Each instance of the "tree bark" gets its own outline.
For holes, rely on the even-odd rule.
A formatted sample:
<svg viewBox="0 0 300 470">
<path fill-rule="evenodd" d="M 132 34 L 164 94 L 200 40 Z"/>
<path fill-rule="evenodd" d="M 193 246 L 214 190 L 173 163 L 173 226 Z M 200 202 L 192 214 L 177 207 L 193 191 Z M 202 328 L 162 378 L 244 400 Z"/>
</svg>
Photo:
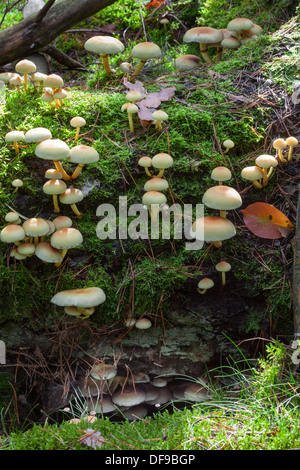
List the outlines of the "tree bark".
<svg viewBox="0 0 300 470">
<path fill-rule="evenodd" d="M 52 40 L 68 29 L 72 27 L 81 21 L 91 16 L 107 6 L 113 4 L 117 0 L 58 0 L 53 2 L 50 0 L 41 11 L 21 21 L 17 24 L 0 32 L 0 66 L 5 65 L 15 60 L 20 60 L 30 54 L 38 52 L 50 44 Z"/>
</svg>

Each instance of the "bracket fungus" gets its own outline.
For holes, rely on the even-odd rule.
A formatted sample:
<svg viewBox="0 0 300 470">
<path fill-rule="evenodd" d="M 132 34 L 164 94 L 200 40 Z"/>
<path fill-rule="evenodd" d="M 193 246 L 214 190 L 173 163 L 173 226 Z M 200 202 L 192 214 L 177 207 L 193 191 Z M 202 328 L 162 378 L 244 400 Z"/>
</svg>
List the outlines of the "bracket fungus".
<svg viewBox="0 0 300 470">
<path fill-rule="evenodd" d="M 86 125 L 86 120 L 83 118 L 79 116 L 74 116 L 70 121 L 70 125 L 75 128 L 76 128 L 76 132 L 75 135 L 74 140 L 77 141 L 79 137 L 80 128 Z"/>
<path fill-rule="evenodd" d="M 71 176 L 71 179 L 76 179 L 80 174 L 82 169 L 86 164 L 95 163 L 99 160 L 99 155 L 97 151 L 92 147 L 84 145 L 77 145 L 70 150 L 69 161 L 78 165 Z"/>
<path fill-rule="evenodd" d="M 221 185 L 211 187 L 204 193 L 202 201 L 207 207 L 220 211 L 220 217 L 226 218 L 226 210 L 233 210 L 239 208 L 242 204 L 242 200 L 240 195 L 234 188 L 227 186 Z"/>
<path fill-rule="evenodd" d="M 133 73 L 131 77 L 131 81 L 134 81 L 143 68 L 147 60 L 161 57 L 162 54 L 159 46 L 151 42 L 143 42 L 135 45 L 131 52 L 131 56 L 134 58 L 140 59 L 140 62 Z"/>
<path fill-rule="evenodd" d="M 35 149 L 35 154 L 36 156 L 45 160 L 52 160 L 57 170 L 61 172 L 63 178 L 66 182 L 72 178 L 66 173 L 60 161 L 69 157 L 70 153 L 70 149 L 66 143 L 59 139 L 47 139 L 39 143 L 38 143 Z"/>
<path fill-rule="evenodd" d="M 125 48 L 122 42 L 116 38 L 107 36 L 93 36 L 84 43 L 84 47 L 87 51 L 96 53 L 97 54 L 101 54 L 104 68 L 107 74 L 111 74 L 113 72 L 110 66 L 108 56 L 110 55 L 119 54 L 123 52 Z"/>
<path fill-rule="evenodd" d="M 229 272 L 231 269 L 231 264 L 225 261 L 220 261 L 215 267 L 218 272 L 221 272 L 222 284 L 224 287 L 226 284 L 226 272 Z"/>
<path fill-rule="evenodd" d="M 216 248 L 221 247 L 223 241 L 231 238 L 236 235 L 236 230 L 232 222 L 225 218 L 217 216 L 205 216 L 195 220 L 192 225 L 191 231 L 190 235 L 197 240 L 202 241 L 209 243 L 213 243 Z"/>
<path fill-rule="evenodd" d="M 16 155 L 19 155 L 19 147 L 18 142 L 23 141 L 24 141 L 25 137 L 24 133 L 21 131 L 9 131 L 5 136 L 5 141 L 8 143 L 12 143 L 15 150 Z"/>
<path fill-rule="evenodd" d="M 199 281 L 197 291 L 201 294 L 205 294 L 207 290 L 213 287 L 214 285 L 214 283 L 212 279 L 208 278 L 203 278 L 203 279 Z"/>
<path fill-rule="evenodd" d="M 241 173 L 241 177 L 247 180 L 252 182 L 253 186 L 259 189 L 262 189 L 261 179 L 262 181 L 264 174 L 262 169 L 257 166 L 250 166 L 242 169 Z"/>
<path fill-rule="evenodd" d="M 93 313 L 95 308 L 101 304 L 106 301 L 106 296 L 104 292 L 101 288 L 97 287 L 87 287 L 89 288 L 74 289 L 62 291 L 56 294 L 52 297 L 51 302 L 58 306 L 67 307 L 76 307 L 82 316 L 83 320 L 87 316 L 91 316 L 91 309 Z"/>
<path fill-rule="evenodd" d="M 185 33 L 183 37 L 183 41 L 187 43 L 194 42 L 199 43 L 200 52 L 205 62 L 210 65 L 214 64 L 214 62 L 208 53 L 208 45 L 218 45 L 222 40 L 224 36 L 221 31 L 214 28 L 201 26 L 199 27 L 195 27 L 190 29 Z"/>
<path fill-rule="evenodd" d="M 75 228 L 69 227 L 71 228 L 66 228 L 60 229 L 54 232 L 51 237 L 50 242 L 53 247 L 59 250 L 62 250 L 62 260 L 64 259 L 68 250 L 74 248 L 78 246 L 83 242 L 83 238 L 81 232 Z M 58 262 L 60 263 L 55 263 L 55 266 L 60 266 L 62 261 Z"/>
</svg>

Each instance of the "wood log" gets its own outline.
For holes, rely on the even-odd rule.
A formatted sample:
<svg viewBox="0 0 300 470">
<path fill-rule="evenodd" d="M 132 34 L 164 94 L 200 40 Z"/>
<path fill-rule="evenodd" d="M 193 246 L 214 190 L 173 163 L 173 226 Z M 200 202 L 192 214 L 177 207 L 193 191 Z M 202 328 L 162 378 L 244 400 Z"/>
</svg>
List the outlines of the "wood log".
<svg viewBox="0 0 300 470">
<path fill-rule="evenodd" d="M 66 30 L 96 13 L 100 10 L 116 2 L 116 0 L 50 0 L 39 12 L 0 32 L 0 67 L 16 60 L 24 59 L 27 55 L 38 52 L 47 46 L 58 36 Z"/>
</svg>

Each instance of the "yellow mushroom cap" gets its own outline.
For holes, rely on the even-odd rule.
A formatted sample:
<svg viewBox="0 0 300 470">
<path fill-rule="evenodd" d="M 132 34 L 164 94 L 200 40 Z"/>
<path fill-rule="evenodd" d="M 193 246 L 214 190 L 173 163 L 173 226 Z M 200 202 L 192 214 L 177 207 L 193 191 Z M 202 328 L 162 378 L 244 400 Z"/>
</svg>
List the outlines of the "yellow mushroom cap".
<svg viewBox="0 0 300 470">
<path fill-rule="evenodd" d="M 15 67 L 16 72 L 21 73 L 32 73 L 36 71 L 36 67 L 35 63 L 27 59 L 23 59 L 16 64 Z"/>
<path fill-rule="evenodd" d="M 147 329 L 151 327 L 152 325 L 151 321 L 149 319 L 145 318 L 142 318 L 136 321 L 134 326 L 138 329 Z"/>
<path fill-rule="evenodd" d="M 56 99 L 60 99 L 60 100 L 64 99 L 68 97 L 68 92 L 66 90 L 62 89 L 59 89 L 54 92 L 56 93 L 53 93 L 53 98 Z"/>
<path fill-rule="evenodd" d="M 263 154 L 256 158 L 255 162 L 256 166 L 260 167 L 261 168 L 270 168 L 271 166 L 276 167 L 278 164 L 278 162 L 275 157 L 272 156 L 267 154 Z"/>
<path fill-rule="evenodd" d="M 287 142 L 283 139 L 279 138 L 274 140 L 273 144 L 272 144 L 275 149 L 283 149 L 287 147 Z"/>
<path fill-rule="evenodd" d="M 47 76 L 48 75 L 40 72 L 35 72 L 37 73 L 33 73 L 30 78 L 32 82 L 43 82 L 44 80 Z"/>
<path fill-rule="evenodd" d="M 154 177 L 146 182 L 144 186 L 144 190 L 147 191 L 162 191 L 168 189 L 169 186 L 167 180 L 160 178 Z"/>
<path fill-rule="evenodd" d="M 92 147 L 91 147 L 84 145 L 77 145 L 71 149 L 69 159 L 70 162 L 80 164 L 85 164 L 94 163 L 98 161 L 99 159 L 99 155 L 97 151 Z"/>
<path fill-rule="evenodd" d="M 22 86 L 24 83 L 24 79 L 20 76 L 17 74 L 13 74 L 9 81 L 9 84 L 15 86 Z"/>
<path fill-rule="evenodd" d="M 59 263 L 63 260 L 63 256 L 61 251 L 53 247 L 50 242 L 46 241 L 42 242 L 41 242 L 36 245 L 35 253 L 38 258 L 48 263 Z"/>
<path fill-rule="evenodd" d="M 177 70 L 182 71 L 190 70 L 196 67 L 198 67 L 201 60 L 199 57 L 193 54 L 187 54 L 177 57 L 175 60 L 175 66 Z"/>
<path fill-rule="evenodd" d="M 217 216 L 205 216 L 195 220 L 192 226 L 191 236 L 199 240 L 208 242 L 212 242 L 221 241 L 232 238 L 236 233 L 235 228 L 231 221 L 225 218 Z"/>
<path fill-rule="evenodd" d="M 131 52 L 131 56 L 135 58 L 147 60 L 153 58 L 157 58 L 161 56 L 161 50 L 159 46 L 151 42 L 141 42 L 143 43 L 139 43 L 134 46 Z"/>
<path fill-rule="evenodd" d="M 232 175 L 230 170 L 228 168 L 221 166 L 213 169 L 211 173 L 211 178 L 216 181 L 226 181 L 230 179 L 231 179 Z"/>
<path fill-rule="evenodd" d="M 70 120 L 70 124 L 71 126 L 76 128 L 77 127 L 82 127 L 86 125 L 86 123 L 85 119 L 79 116 L 75 116 Z"/>
<path fill-rule="evenodd" d="M 45 178 L 50 179 L 62 179 L 62 174 L 59 170 L 55 169 L 47 169 L 45 173 Z"/>
<path fill-rule="evenodd" d="M 11 184 L 13 185 L 11 186 L 18 188 L 23 186 L 23 181 L 19 179 L 14 179 Z"/>
<path fill-rule="evenodd" d="M 227 272 L 231 270 L 231 266 L 230 263 L 229 263 L 225 261 L 220 261 L 215 267 L 217 271 L 222 272 Z"/>
<path fill-rule="evenodd" d="M 59 179 L 50 179 L 50 180 L 46 182 L 43 186 L 43 191 L 45 194 L 52 195 L 56 195 L 61 194 L 66 191 L 67 187 L 67 186 L 64 181 L 63 181 Z"/>
<path fill-rule="evenodd" d="M 208 189 L 204 194 L 202 201 L 207 207 L 218 210 L 232 210 L 237 208 L 242 205 L 242 201 L 241 197 L 237 191 L 233 188 L 223 185 L 217 185 L 219 186 L 214 186 Z"/>
<path fill-rule="evenodd" d="M 121 41 L 116 38 L 108 36 L 94 36 L 85 41 L 84 47 L 87 51 L 96 53 L 101 54 L 116 54 L 124 52 L 124 46 Z"/>
<path fill-rule="evenodd" d="M 198 288 L 203 289 L 209 289 L 213 287 L 214 285 L 214 281 L 209 278 L 204 278 L 198 282 Z"/>
<path fill-rule="evenodd" d="M 66 250 L 79 246 L 83 241 L 82 235 L 80 231 L 71 227 L 63 228 L 58 230 L 52 234 L 50 241 L 51 244 L 54 248 Z"/>
<path fill-rule="evenodd" d="M 43 81 L 43 86 L 53 88 L 60 89 L 63 87 L 64 83 L 63 79 L 58 75 L 56 74 L 49 74 Z"/>
<path fill-rule="evenodd" d="M 165 153 L 158 153 L 160 154 L 156 154 L 152 159 L 152 166 L 155 168 L 162 169 L 166 169 L 172 166 L 173 164 L 173 159 L 169 154 Z"/>
<path fill-rule="evenodd" d="M 101 288 L 97 287 L 88 287 L 90 288 L 75 289 L 62 291 L 54 295 L 51 302 L 59 306 L 74 306 L 84 308 L 90 308 L 95 307 L 101 304 L 106 300 L 106 296 L 104 292 Z"/>
<path fill-rule="evenodd" d="M 40 218 L 31 218 L 26 220 L 23 224 L 23 228 L 27 236 L 34 237 L 38 237 L 43 236 L 47 234 L 49 230 L 49 226 L 47 222 L 44 219 Z"/>
<path fill-rule="evenodd" d="M 183 41 L 188 43 L 192 42 L 196 42 L 202 44 L 218 43 L 218 42 L 222 41 L 223 37 L 223 33 L 221 31 L 211 27 L 204 27 L 199 26 L 201 27 L 196 27 L 192 28 L 187 31 L 186 32 L 183 37 Z"/>
<path fill-rule="evenodd" d="M 297 145 L 298 144 L 298 140 L 294 137 L 290 136 L 292 137 L 288 137 L 286 140 L 287 145 L 293 147 Z"/>
<path fill-rule="evenodd" d="M 58 230 L 64 228 L 70 228 L 72 225 L 72 219 L 66 216 L 59 216 L 52 220 L 56 230 Z"/>
<path fill-rule="evenodd" d="M 37 127 L 39 128 L 35 128 L 28 130 L 25 134 L 25 142 L 29 143 L 34 142 L 40 142 L 47 139 L 51 139 L 52 136 L 51 131 L 46 128 L 42 127 Z"/>
<path fill-rule="evenodd" d="M 250 181 L 260 180 L 259 179 L 263 178 L 263 171 L 257 166 L 250 166 L 242 169 L 241 174 L 242 178 L 243 178 Z"/>
<path fill-rule="evenodd" d="M 130 105 L 126 106 L 126 109 L 128 114 L 133 114 L 137 113 L 139 109 L 138 106 L 133 103 L 129 103 L 129 104 Z"/>
<path fill-rule="evenodd" d="M 66 143 L 59 139 L 47 139 L 37 144 L 35 151 L 35 155 L 40 158 L 48 160 L 52 160 L 55 161 L 63 159 L 68 158 L 70 154 L 70 149 Z"/>
<path fill-rule="evenodd" d="M 234 146 L 234 142 L 232 140 L 228 139 L 223 142 L 223 146 L 226 148 L 233 148 Z"/>
<path fill-rule="evenodd" d="M 44 92 L 41 96 L 41 100 L 47 103 L 50 103 L 55 100 L 54 99 L 53 94 L 46 91 L 47 92 Z"/>
<path fill-rule="evenodd" d="M 5 243 L 12 243 L 23 240 L 24 239 L 26 234 L 25 233 L 24 229 L 20 225 L 14 224 L 9 224 L 1 230 L 0 237 L 1 241 Z"/>
<path fill-rule="evenodd" d="M 60 195 L 59 200 L 60 202 L 64 204 L 75 204 L 83 200 L 84 195 L 83 195 L 82 191 L 76 188 L 68 188 Z"/>
<path fill-rule="evenodd" d="M 35 253 L 35 246 L 34 244 L 29 242 L 25 242 L 25 243 L 20 244 L 17 249 L 18 253 L 22 254 L 23 255 L 30 255 Z"/>
<path fill-rule="evenodd" d="M 4 73 L 0 73 L 0 81 L 4 82 L 5 83 L 9 83 L 10 79 L 12 78 L 13 74 L 12 72 L 2 72 Z"/>
<path fill-rule="evenodd" d="M 147 156 L 144 156 L 139 159 L 138 164 L 143 167 L 148 168 L 152 166 L 152 160 L 151 158 Z"/>
<path fill-rule="evenodd" d="M 19 220 L 19 218 L 18 214 L 12 211 L 10 212 L 8 212 L 5 216 L 5 221 L 15 223 Z"/>
<path fill-rule="evenodd" d="M 164 121 L 168 120 L 168 114 L 165 112 L 161 110 L 157 110 L 152 113 L 152 118 L 155 120 L 160 121 Z"/>
<path fill-rule="evenodd" d="M 126 97 L 127 101 L 131 102 L 135 102 L 141 100 L 143 97 L 141 93 L 139 91 L 135 90 L 130 90 L 126 95 Z"/>
<path fill-rule="evenodd" d="M 158 204 L 158 205 L 166 203 L 166 196 L 162 193 L 158 191 L 152 191 L 154 190 L 150 191 L 149 191 L 144 194 L 142 200 L 143 204 L 147 205 L 148 206 L 156 204 Z"/>
</svg>

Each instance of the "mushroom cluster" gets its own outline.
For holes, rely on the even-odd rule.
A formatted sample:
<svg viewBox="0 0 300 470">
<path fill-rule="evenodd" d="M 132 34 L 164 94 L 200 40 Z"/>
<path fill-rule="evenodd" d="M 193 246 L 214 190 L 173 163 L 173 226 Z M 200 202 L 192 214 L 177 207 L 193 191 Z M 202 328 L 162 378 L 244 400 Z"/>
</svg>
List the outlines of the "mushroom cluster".
<svg viewBox="0 0 300 470">
<path fill-rule="evenodd" d="M 276 152 L 275 156 L 267 154 L 258 155 L 255 160 L 255 165 L 249 166 L 242 169 L 241 174 L 242 178 L 246 180 L 251 181 L 254 187 L 261 189 L 266 186 L 273 173 L 274 170 L 280 162 L 284 164 L 290 162 L 292 159 L 294 147 L 298 145 L 298 141 L 294 136 L 289 136 L 287 139 L 277 138 L 271 143 Z"/>
</svg>

